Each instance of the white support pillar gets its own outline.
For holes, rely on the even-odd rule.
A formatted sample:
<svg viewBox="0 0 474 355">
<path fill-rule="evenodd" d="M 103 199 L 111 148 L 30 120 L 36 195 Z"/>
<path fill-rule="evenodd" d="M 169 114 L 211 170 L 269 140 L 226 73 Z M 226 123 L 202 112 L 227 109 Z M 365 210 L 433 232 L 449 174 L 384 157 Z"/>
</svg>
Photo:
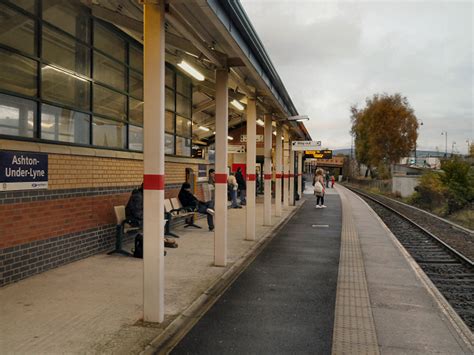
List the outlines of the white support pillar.
<svg viewBox="0 0 474 355">
<path fill-rule="evenodd" d="M 289 152 L 290 155 L 289 160 L 289 184 L 290 188 L 289 195 L 289 202 L 290 206 L 294 206 L 295 204 L 295 186 L 294 182 L 295 168 L 295 153 L 291 148 L 292 144 L 289 144 L 290 149 Z"/>
<path fill-rule="evenodd" d="M 282 184 L 281 186 L 282 181 L 283 169 L 282 163 L 283 159 L 282 140 L 282 129 L 281 125 L 277 125 L 276 132 L 275 157 L 276 162 L 275 165 L 276 172 L 275 177 L 276 175 L 275 186 L 275 213 L 278 217 L 282 216 Z"/>
<path fill-rule="evenodd" d="M 255 98 L 248 97 L 247 102 L 247 125 L 246 174 L 246 236 L 245 240 L 255 240 L 256 230 L 256 102 Z"/>
<path fill-rule="evenodd" d="M 288 132 L 286 128 L 285 128 L 283 132 L 284 136 L 284 141 L 283 164 L 283 206 L 288 208 L 289 204 L 289 148 L 290 150 L 289 143 Z"/>
<path fill-rule="evenodd" d="M 227 260 L 227 163 L 228 111 L 228 68 L 216 69 L 216 94 L 215 98 L 216 104 L 216 114 L 215 112 L 216 127 L 215 144 L 216 148 L 215 159 L 215 212 L 214 221 L 215 225 L 214 240 L 214 264 L 217 266 L 226 266 Z"/>
<path fill-rule="evenodd" d="M 298 194 L 300 199 L 302 199 L 303 190 L 302 187 L 302 182 L 303 164 L 303 153 L 304 152 L 300 151 L 298 153 Z"/>
<path fill-rule="evenodd" d="M 271 205 L 272 193 L 271 189 L 272 173 L 271 161 L 272 145 L 272 114 L 265 114 L 264 117 L 264 225 L 271 226 L 271 219 L 272 209 Z"/>
<path fill-rule="evenodd" d="M 164 318 L 164 183 L 164 169 L 165 165 L 164 146 L 165 116 L 165 16 L 164 1 L 156 3 L 145 1 L 144 6 L 144 139 L 144 222 L 143 228 L 144 238 L 143 260 L 144 268 L 144 283 L 143 298 L 144 320 L 148 322 L 162 322 Z"/>
</svg>

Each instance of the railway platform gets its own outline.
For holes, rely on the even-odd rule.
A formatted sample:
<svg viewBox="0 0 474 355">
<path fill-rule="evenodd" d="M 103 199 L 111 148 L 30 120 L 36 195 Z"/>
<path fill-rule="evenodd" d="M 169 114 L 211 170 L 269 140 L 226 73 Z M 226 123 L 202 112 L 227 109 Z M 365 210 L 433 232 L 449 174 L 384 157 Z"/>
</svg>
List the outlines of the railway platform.
<svg viewBox="0 0 474 355">
<path fill-rule="evenodd" d="M 255 243 L 245 242 L 240 232 L 245 210 L 232 210 L 229 214 L 231 264 L 225 269 L 211 266 L 212 244 L 211 234 L 200 231 L 180 230 L 179 248 L 168 252 L 167 261 L 168 275 L 166 300 L 168 308 L 166 321 L 161 324 L 145 324 L 141 321 L 142 273 L 141 260 L 101 255 L 67 265 L 27 279 L 0 289 L 0 353 L 140 353 L 209 354 L 246 353 L 351 354 L 472 354 L 473 335 L 373 211 L 356 195 L 343 187 L 328 190 L 325 209 L 315 209 L 311 189 L 295 208 L 285 208 L 283 219 L 275 219 L 272 227 L 258 226 L 258 239 Z M 263 205 L 257 204 L 257 219 L 263 219 Z"/>
</svg>

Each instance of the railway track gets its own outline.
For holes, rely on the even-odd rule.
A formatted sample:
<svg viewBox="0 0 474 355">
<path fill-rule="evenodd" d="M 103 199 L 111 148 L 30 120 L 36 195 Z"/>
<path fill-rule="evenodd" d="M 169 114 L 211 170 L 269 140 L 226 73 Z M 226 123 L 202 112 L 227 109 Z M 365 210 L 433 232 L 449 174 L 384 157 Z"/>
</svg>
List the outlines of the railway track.
<svg viewBox="0 0 474 355">
<path fill-rule="evenodd" d="M 419 219 L 412 218 L 412 213 L 408 217 L 405 213 L 410 210 L 399 206 L 397 202 L 388 203 L 379 196 L 375 196 L 351 187 L 346 186 L 351 190 L 361 196 L 379 216 L 423 270 L 470 329 L 474 332 L 474 267 L 473 260 L 466 253 L 472 244 L 459 242 L 454 245 L 447 242 L 445 236 L 438 236 L 432 231 L 446 232 L 447 225 L 440 225 L 444 222 L 431 216 L 431 231 L 418 223 Z M 468 241 L 472 236 L 462 235 Z M 425 215 L 422 222 L 429 223 Z M 468 234 L 469 232 L 462 229 L 458 231 Z M 453 230 L 451 224 L 448 229 Z"/>
</svg>

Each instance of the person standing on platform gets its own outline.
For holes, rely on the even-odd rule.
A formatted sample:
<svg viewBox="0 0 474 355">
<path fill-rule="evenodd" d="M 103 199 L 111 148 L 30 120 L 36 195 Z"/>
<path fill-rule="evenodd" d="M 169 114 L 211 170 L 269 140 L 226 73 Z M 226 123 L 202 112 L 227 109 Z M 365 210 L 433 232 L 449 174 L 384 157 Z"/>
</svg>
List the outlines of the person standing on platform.
<svg viewBox="0 0 474 355">
<path fill-rule="evenodd" d="M 333 174 L 331 177 L 331 188 L 334 188 L 335 182 L 335 177 Z"/>
<path fill-rule="evenodd" d="M 326 188 L 329 188 L 329 183 L 330 177 L 329 170 L 327 170 L 325 176 L 326 184 Z M 323 185 L 324 187 L 324 182 Z"/>
<path fill-rule="evenodd" d="M 325 192 L 324 183 L 324 178 L 323 176 L 324 172 L 322 169 L 318 169 L 313 179 L 314 192 L 316 196 L 317 199 L 315 208 L 327 208 L 324 204 L 324 196 Z"/>
<path fill-rule="evenodd" d="M 242 208 L 237 202 L 237 196 L 238 184 L 235 176 L 233 172 L 230 172 L 227 182 L 228 184 L 228 188 L 230 192 L 231 202 L 231 208 Z"/>
<path fill-rule="evenodd" d="M 208 172 L 208 179 L 207 184 L 204 185 L 204 193 L 206 202 L 208 202 L 212 201 L 212 208 L 214 207 L 215 199 L 215 170 L 211 168 Z"/>
<path fill-rule="evenodd" d="M 240 167 L 238 167 L 235 176 L 238 185 L 238 189 L 240 194 L 240 201 L 241 205 L 246 205 L 246 182 L 243 176 L 242 171 Z"/>
</svg>

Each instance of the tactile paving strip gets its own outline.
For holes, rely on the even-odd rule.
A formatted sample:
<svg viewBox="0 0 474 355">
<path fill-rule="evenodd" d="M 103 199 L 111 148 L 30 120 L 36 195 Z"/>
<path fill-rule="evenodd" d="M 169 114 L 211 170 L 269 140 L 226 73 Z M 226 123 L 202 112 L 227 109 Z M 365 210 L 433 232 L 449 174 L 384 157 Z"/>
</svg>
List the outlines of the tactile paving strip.
<svg viewBox="0 0 474 355">
<path fill-rule="evenodd" d="M 370 303 L 362 253 L 359 240 L 352 216 L 350 203 L 342 191 L 338 188 L 342 204 L 342 213 L 343 219 L 341 235 L 341 247 L 336 300 L 335 321 L 334 325 L 332 355 L 344 354 L 379 354 L 379 350 Z"/>
</svg>

